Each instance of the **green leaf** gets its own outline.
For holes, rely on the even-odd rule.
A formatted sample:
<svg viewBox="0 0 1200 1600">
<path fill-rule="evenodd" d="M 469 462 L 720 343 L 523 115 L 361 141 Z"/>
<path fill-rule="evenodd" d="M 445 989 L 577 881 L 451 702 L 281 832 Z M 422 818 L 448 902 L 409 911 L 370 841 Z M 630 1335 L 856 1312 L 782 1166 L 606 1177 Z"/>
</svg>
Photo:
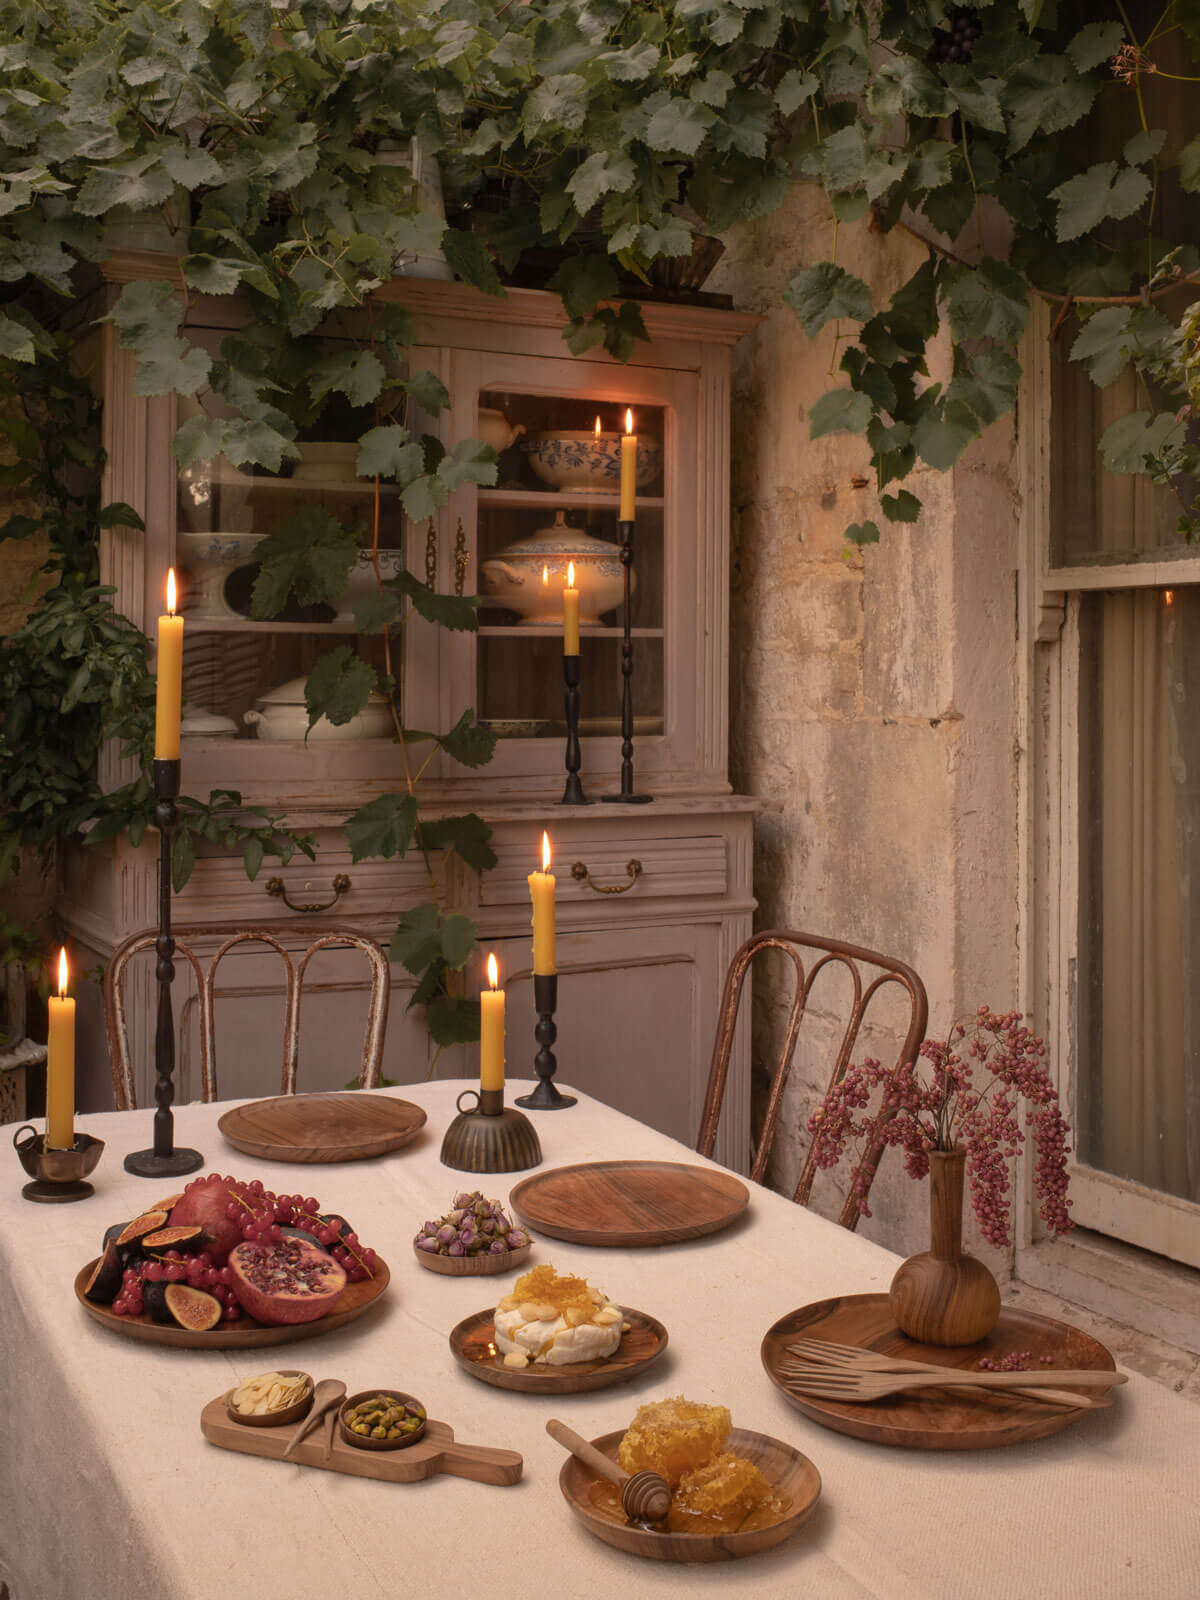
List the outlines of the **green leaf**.
<svg viewBox="0 0 1200 1600">
<path fill-rule="evenodd" d="M 566 192 L 571 195 L 577 212 L 582 215 L 589 211 L 606 193 L 627 191 L 634 183 L 636 172 L 633 161 L 624 153 L 597 151 L 588 157 L 575 171 L 566 185 Z"/>
<path fill-rule="evenodd" d="M 1123 218 L 1137 210 L 1151 194 L 1151 180 L 1139 169 L 1130 167 L 1118 168 L 1117 162 L 1109 161 L 1094 165 L 1051 191 L 1049 197 L 1058 201 L 1056 232 L 1060 243 L 1085 235 L 1108 218 Z"/>
<path fill-rule="evenodd" d="M 401 382 L 400 386 L 421 409 L 431 415 L 435 416 L 450 403 L 450 394 L 443 382 L 431 372 L 422 369 Z"/>
<path fill-rule="evenodd" d="M 419 443 L 410 442 L 408 430 L 399 424 L 390 424 L 371 429 L 360 438 L 356 469 L 358 476 L 366 478 L 380 477 L 394 479 L 404 484 L 411 482 L 424 471 L 424 453 Z"/>
<path fill-rule="evenodd" d="M 821 147 L 822 176 L 828 190 L 857 189 L 866 179 L 872 151 L 863 125 L 856 120 L 827 138 Z"/>
<path fill-rule="evenodd" d="M 974 415 L 962 404 L 939 401 L 929 407 L 914 426 L 912 438 L 919 457 L 941 472 L 954 465 L 971 442 L 980 435 L 981 427 Z"/>
<path fill-rule="evenodd" d="M 922 508 L 921 500 L 909 491 L 901 490 L 895 496 L 880 495 L 880 505 L 889 521 L 911 523 L 917 521 Z"/>
<path fill-rule="evenodd" d="M 171 872 L 173 889 L 176 894 L 181 892 L 189 880 L 196 862 L 196 849 L 191 831 L 185 827 L 176 831 L 171 852 Z"/>
<path fill-rule="evenodd" d="M 439 934 L 440 911 L 436 903 L 427 903 L 405 911 L 400 915 L 389 945 L 390 959 L 415 974 L 420 974 L 442 955 Z"/>
<path fill-rule="evenodd" d="M 336 601 L 345 588 L 349 573 L 358 556 L 358 540 L 355 534 L 343 528 L 325 508 L 306 503 L 257 546 L 254 556 L 261 566 L 252 591 L 251 616 L 257 620 L 273 617 L 283 609 L 291 592 L 302 605 Z"/>
<path fill-rule="evenodd" d="M 36 356 L 35 344 L 31 332 L 8 316 L 0 315 L 0 357 L 24 363 L 34 363 Z"/>
<path fill-rule="evenodd" d="M 492 256 L 479 235 L 448 228 L 441 238 L 441 249 L 456 276 L 487 294 L 496 297 L 505 297 L 506 292 L 497 272 Z"/>
<path fill-rule="evenodd" d="M 356 631 L 362 635 L 383 631 L 396 622 L 400 614 L 400 602 L 395 593 L 373 589 L 365 593 L 356 601 L 353 612 Z"/>
<path fill-rule="evenodd" d="M 1168 446 L 1182 442 L 1186 432 L 1186 422 L 1173 413 L 1154 414 L 1148 411 L 1135 411 L 1120 418 L 1109 426 L 1101 437 L 1099 444 L 1105 467 L 1110 471 L 1120 474 L 1142 473 L 1148 470 L 1152 459 Z"/>
<path fill-rule="evenodd" d="M 1200 134 L 1196 134 L 1180 151 L 1178 169 L 1179 181 L 1185 191 L 1194 192 L 1200 190 Z"/>
<path fill-rule="evenodd" d="M 820 88 L 819 79 L 813 73 L 801 68 L 793 68 L 784 74 L 776 88 L 776 103 L 781 114 L 787 118 L 813 96 Z"/>
<path fill-rule="evenodd" d="M 481 1037 L 481 1006 L 479 1000 L 456 995 L 440 994 L 428 1002 L 426 1010 L 426 1026 L 435 1044 L 442 1047 L 473 1043 Z"/>
<path fill-rule="evenodd" d="M 467 439 L 458 441 L 451 453 L 443 457 L 437 468 L 437 477 L 451 492 L 467 481 L 485 486 L 495 484 L 498 470 L 498 460 L 495 450 L 490 446 L 478 440 Z"/>
<path fill-rule="evenodd" d="M 1007 264 L 986 256 L 977 269 L 963 271 L 952 283 L 947 298 L 952 334 L 956 340 L 991 337 L 1005 343 L 1013 343 L 1022 334 L 1028 315 L 1028 292 L 1022 276 Z"/>
<path fill-rule="evenodd" d="M 224 421 L 199 415 L 187 419 L 176 432 L 173 442 L 173 449 L 181 468 L 185 468 L 197 460 L 207 460 L 221 453 L 226 436 L 227 426 Z"/>
<path fill-rule="evenodd" d="M 243 277 L 250 269 L 247 263 L 237 260 L 202 254 L 192 254 L 183 259 L 183 270 L 186 283 L 203 293 L 218 295 L 231 294 L 237 290 Z"/>
<path fill-rule="evenodd" d="M 1015 403 L 1021 372 L 1020 362 L 1007 350 L 995 346 L 964 358 L 965 371 L 956 376 L 947 393 L 947 401 L 960 401 L 971 409 L 984 425 L 989 425 L 1010 410 Z"/>
<path fill-rule="evenodd" d="M 619 282 L 615 267 L 606 255 L 598 254 L 584 254 L 569 258 L 560 265 L 548 282 L 548 288 L 559 294 L 569 317 L 576 319 L 582 318 L 600 302 L 615 296 L 618 292 Z"/>
<path fill-rule="evenodd" d="M 815 439 L 827 434 L 844 431 L 856 433 L 864 432 L 873 413 L 872 401 L 866 395 L 848 388 L 838 388 L 822 396 L 810 408 L 810 438 Z"/>
<path fill-rule="evenodd" d="M 344 831 L 351 850 L 352 863 L 369 857 L 391 858 L 405 855 L 411 842 L 417 817 L 417 803 L 414 796 L 387 793 L 366 804 L 347 819 Z"/>
<path fill-rule="evenodd" d="M 345 394 L 352 406 L 367 406 L 377 399 L 382 390 L 386 375 L 382 362 L 372 351 L 348 350 L 327 357 L 314 364 L 308 378 L 308 388 L 314 399 L 319 401 L 333 390 Z"/>
<path fill-rule="evenodd" d="M 1140 131 L 1126 143 L 1123 152 L 1124 159 L 1131 165 L 1141 165 L 1157 156 L 1167 137 L 1165 129 Z"/>
<path fill-rule="evenodd" d="M 881 535 L 877 524 L 871 519 L 860 524 L 856 523 L 848 525 L 845 531 L 846 538 L 852 543 L 860 547 L 865 545 L 879 542 Z"/>
<path fill-rule="evenodd" d="M 803 270 L 792 278 L 781 298 L 796 312 L 808 337 L 813 337 L 831 320 L 846 318 L 861 322 L 869 321 L 873 313 L 869 288 L 862 280 L 830 262 L 823 262 Z"/>
<path fill-rule="evenodd" d="M 245 872 L 248 879 L 253 882 L 256 878 L 264 859 L 265 849 L 263 840 L 259 834 L 252 834 L 247 840 L 243 849 L 243 863 Z"/>
<path fill-rule="evenodd" d="M 690 99 L 672 97 L 654 111 L 642 137 L 651 149 L 662 152 L 676 152 L 691 156 L 698 151 L 715 119 L 714 110 Z"/>
<path fill-rule="evenodd" d="M 1069 359 L 1086 363 L 1091 381 L 1101 388 L 1111 383 L 1128 364 L 1129 350 L 1125 336 L 1132 313 L 1130 306 L 1112 306 L 1096 310 L 1085 321 L 1071 348 Z"/>
<path fill-rule="evenodd" d="M 432 517 L 439 508 L 446 504 L 449 497 L 449 489 L 436 475 L 427 473 L 411 480 L 404 488 L 401 499 L 405 513 L 412 522 L 420 522 Z"/>
<path fill-rule="evenodd" d="M 481 816 L 471 813 L 420 824 L 421 843 L 430 851 L 451 847 L 466 864 L 479 873 L 496 866 L 497 858 L 491 846 L 491 829 Z"/>
<path fill-rule="evenodd" d="M 388 582 L 389 587 L 393 587 L 411 600 L 415 609 L 425 620 L 455 631 L 474 631 L 478 628 L 477 608 L 479 604 L 479 596 L 453 596 L 440 594 L 426 586 L 410 572 L 404 571 Z"/>
<path fill-rule="evenodd" d="M 98 512 L 97 521 L 99 528 L 126 527 L 145 532 L 145 524 L 138 512 L 126 503 L 117 501 L 108 503 Z"/>
<path fill-rule="evenodd" d="M 439 745 L 459 764 L 472 768 L 484 765 L 491 760 L 496 745 L 496 736 L 491 730 L 476 721 L 474 709 L 469 707 L 462 715 L 452 730 L 438 739 Z"/>
<path fill-rule="evenodd" d="M 441 940 L 442 954 L 448 967 L 460 971 L 476 948 L 476 937 L 474 924 L 469 917 L 458 913 L 453 913 L 444 917 L 441 926 Z"/>
<path fill-rule="evenodd" d="M 374 668 L 357 656 L 350 645 L 342 645 L 320 658 L 309 674 L 304 688 L 309 730 L 324 716 L 333 725 L 344 725 L 365 708 L 378 680 Z"/>
<path fill-rule="evenodd" d="M 1078 72 L 1082 74 L 1107 61 L 1115 54 L 1125 37 L 1125 30 L 1121 21 L 1111 21 L 1088 23 L 1066 44 L 1066 54 Z"/>
</svg>

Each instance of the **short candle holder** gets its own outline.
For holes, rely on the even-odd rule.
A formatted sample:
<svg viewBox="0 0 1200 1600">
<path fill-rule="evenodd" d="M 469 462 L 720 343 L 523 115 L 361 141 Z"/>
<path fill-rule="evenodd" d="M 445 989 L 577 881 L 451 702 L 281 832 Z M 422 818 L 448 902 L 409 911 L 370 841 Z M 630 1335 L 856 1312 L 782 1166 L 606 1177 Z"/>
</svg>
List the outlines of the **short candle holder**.
<svg viewBox="0 0 1200 1600">
<path fill-rule="evenodd" d="M 557 974 L 535 974 L 533 979 L 535 1003 L 538 1014 L 538 1021 L 535 1028 L 535 1039 L 540 1047 L 535 1057 L 535 1069 L 540 1080 L 537 1086 L 530 1094 L 518 1098 L 515 1104 L 537 1110 L 551 1110 L 564 1109 L 577 1104 L 576 1097 L 562 1094 L 553 1082 L 557 1064 L 552 1048 L 558 1034 L 554 1018 L 557 1002 Z"/>
<path fill-rule="evenodd" d="M 32 1125 L 26 1124 L 14 1132 L 13 1143 L 23 1168 L 32 1181 L 23 1186 L 22 1194 L 25 1199 L 39 1203 L 64 1203 L 85 1199 L 94 1193 L 93 1185 L 85 1180 L 95 1168 L 105 1147 L 103 1141 L 82 1133 L 76 1133 L 74 1145 L 69 1149 L 47 1148 L 44 1134 L 38 1134 Z M 26 1133 L 32 1136 L 22 1142 L 21 1135 Z"/>
<path fill-rule="evenodd" d="M 618 522 L 619 554 L 623 569 L 623 631 L 621 667 L 623 681 L 621 731 L 622 735 L 622 759 L 620 788 L 617 794 L 600 796 L 607 803 L 645 804 L 653 801 L 653 796 L 646 793 L 635 793 L 633 787 L 633 703 L 631 682 L 633 671 L 633 650 L 631 628 L 631 577 L 633 557 L 634 520 Z"/>
<path fill-rule="evenodd" d="M 204 1164 L 204 1156 L 193 1149 L 175 1149 L 173 1141 L 173 1116 L 175 1045 L 171 990 L 174 973 L 174 942 L 171 932 L 171 862 L 173 833 L 176 825 L 181 764 L 179 759 L 154 759 L 153 771 L 156 800 L 155 819 L 160 838 L 159 930 L 155 945 L 158 1000 L 155 1045 L 156 1066 L 154 1136 L 153 1148 L 126 1155 L 123 1167 L 132 1174 L 156 1179 L 179 1176 L 196 1170 Z"/>
<path fill-rule="evenodd" d="M 457 1099 L 458 1114 L 446 1131 L 441 1150 L 441 1163 L 457 1170 L 479 1173 L 493 1173 L 523 1170 L 538 1165 L 543 1158 L 537 1134 L 528 1118 L 520 1111 L 505 1107 L 503 1089 L 497 1090 L 464 1090 Z M 477 1103 L 464 1111 L 462 1100 L 473 1095 Z"/>
<path fill-rule="evenodd" d="M 567 776 L 561 805 L 586 805 L 590 803 L 585 796 L 579 774 L 581 763 L 581 750 L 579 738 L 581 659 L 579 655 L 564 654 L 562 658 L 565 689 L 566 737 L 565 761 Z"/>
</svg>

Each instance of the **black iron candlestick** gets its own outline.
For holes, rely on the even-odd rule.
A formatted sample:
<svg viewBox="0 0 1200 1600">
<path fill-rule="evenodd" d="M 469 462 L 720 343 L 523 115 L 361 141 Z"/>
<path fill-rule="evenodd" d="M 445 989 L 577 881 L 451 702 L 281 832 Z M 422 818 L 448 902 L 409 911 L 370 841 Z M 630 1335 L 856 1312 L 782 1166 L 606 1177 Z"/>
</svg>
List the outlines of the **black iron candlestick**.
<svg viewBox="0 0 1200 1600">
<path fill-rule="evenodd" d="M 553 1081 L 557 1064 L 552 1048 L 558 1034 L 554 1017 L 557 1004 L 557 974 L 535 974 L 533 979 L 535 1003 L 538 1014 L 538 1021 L 535 1027 L 535 1039 L 540 1047 L 535 1057 L 535 1069 L 540 1080 L 536 1088 L 529 1094 L 518 1098 L 515 1104 L 533 1109 L 565 1109 L 577 1103 L 575 1097 L 562 1094 Z"/>
<path fill-rule="evenodd" d="M 155 819 L 160 837 L 159 930 L 155 945 L 158 1004 L 155 1043 L 156 1080 L 153 1148 L 129 1154 L 123 1165 L 132 1174 L 158 1179 L 183 1175 L 202 1167 L 205 1158 L 196 1150 L 173 1147 L 173 1116 L 175 1045 L 171 990 L 174 973 L 173 957 L 175 945 L 171 932 L 171 863 L 173 834 L 177 820 L 176 802 L 180 786 L 180 759 L 155 759 L 152 765 L 156 800 Z"/>
<path fill-rule="evenodd" d="M 564 697 L 567 729 L 565 759 L 567 777 L 561 805 L 586 805 L 590 803 L 585 796 L 579 774 L 581 763 L 581 751 L 579 735 L 581 660 L 580 654 L 564 654 L 562 658 L 565 689 Z"/>
<path fill-rule="evenodd" d="M 624 617 L 621 668 L 623 679 L 622 718 L 622 760 L 620 789 L 618 793 L 601 797 L 605 802 L 614 803 L 642 804 L 651 802 L 653 795 L 633 792 L 633 706 L 631 682 L 633 670 L 633 650 L 631 628 L 631 576 L 633 560 L 633 538 L 635 525 L 633 520 L 618 522 L 621 562 L 623 567 L 624 599 Z"/>
</svg>

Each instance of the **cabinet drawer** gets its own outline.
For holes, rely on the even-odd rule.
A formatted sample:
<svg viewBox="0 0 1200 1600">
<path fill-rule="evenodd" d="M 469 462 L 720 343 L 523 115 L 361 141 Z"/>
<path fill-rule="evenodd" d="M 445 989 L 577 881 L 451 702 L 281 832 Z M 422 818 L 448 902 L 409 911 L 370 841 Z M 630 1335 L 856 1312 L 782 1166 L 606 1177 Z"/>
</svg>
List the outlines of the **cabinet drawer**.
<svg viewBox="0 0 1200 1600">
<path fill-rule="evenodd" d="M 728 888 L 727 840 L 719 834 L 687 837 L 623 837 L 561 842 L 553 867 L 557 880 L 556 897 L 560 903 L 607 901 L 615 898 L 618 891 L 622 901 L 646 900 L 670 896 L 723 896 Z M 528 875 L 532 866 L 528 845 L 503 844 L 497 847 L 498 865 L 483 876 L 479 900 L 483 906 L 502 906 L 529 903 Z"/>
<path fill-rule="evenodd" d="M 253 883 L 246 877 L 240 857 L 209 857 L 198 860 L 191 879 L 176 902 L 178 921 L 195 924 L 226 923 L 246 927 L 301 921 L 309 915 L 314 922 L 343 918 L 370 932 L 369 924 L 383 917 L 393 924 L 398 911 L 428 897 L 428 884 L 419 854 L 410 861 L 375 860 L 350 863 L 348 852 L 319 849 L 316 863 L 298 855 L 285 867 L 268 858 Z M 273 880 L 278 880 L 286 894 L 269 892 Z M 300 907 L 317 907 L 321 910 L 296 910 Z"/>
</svg>

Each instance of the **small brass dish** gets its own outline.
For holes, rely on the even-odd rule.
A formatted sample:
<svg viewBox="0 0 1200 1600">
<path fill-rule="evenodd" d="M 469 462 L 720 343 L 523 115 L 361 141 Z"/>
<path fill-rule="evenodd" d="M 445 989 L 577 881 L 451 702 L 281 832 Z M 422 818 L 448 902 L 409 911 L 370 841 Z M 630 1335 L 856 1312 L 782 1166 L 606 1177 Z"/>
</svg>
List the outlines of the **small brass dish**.
<svg viewBox="0 0 1200 1600">
<path fill-rule="evenodd" d="M 390 1451 L 404 1448 L 415 1443 L 425 1434 L 428 1418 L 427 1407 L 414 1396 L 403 1392 L 380 1388 L 371 1388 L 348 1397 L 343 1401 L 338 1413 L 338 1428 L 341 1439 L 347 1444 L 355 1448 L 379 1451 Z M 381 1396 L 408 1404 L 419 1405 L 426 1414 L 419 1427 L 406 1436 L 398 1439 L 377 1439 L 355 1433 L 347 1424 L 347 1416 L 357 1405 L 376 1396 Z"/>
<path fill-rule="evenodd" d="M 83 1133 L 76 1133 L 74 1146 L 68 1150 L 47 1148 L 44 1134 L 38 1134 L 31 1124 L 27 1124 L 15 1130 L 13 1144 L 23 1168 L 32 1181 L 22 1188 L 23 1198 L 40 1203 L 64 1203 L 86 1198 L 94 1193 L 93 1186 L 85 1180 L 98 1165 L 105 1142 Z M 32 1136 L 22 1140 L 23 1133 Z"/>
<path fill-rule="evenodd" d="M 305 1389 L 298 1400 L 276 1411 L 259 1414 L 249 1414 L 238 1411 L 232 1404 L 237 1385 L 225 1395 L 227 1416 L 236 1424 L 254 1427 L 275 1427 L 297 1422 L 307 1415 L 313 1404 L 314 1386 L 312 1376 L 297 1369 L 277 1369 L 282 1376 L 292 1378 L 301 1377 L 305 1379 Z"/>
</svg>

